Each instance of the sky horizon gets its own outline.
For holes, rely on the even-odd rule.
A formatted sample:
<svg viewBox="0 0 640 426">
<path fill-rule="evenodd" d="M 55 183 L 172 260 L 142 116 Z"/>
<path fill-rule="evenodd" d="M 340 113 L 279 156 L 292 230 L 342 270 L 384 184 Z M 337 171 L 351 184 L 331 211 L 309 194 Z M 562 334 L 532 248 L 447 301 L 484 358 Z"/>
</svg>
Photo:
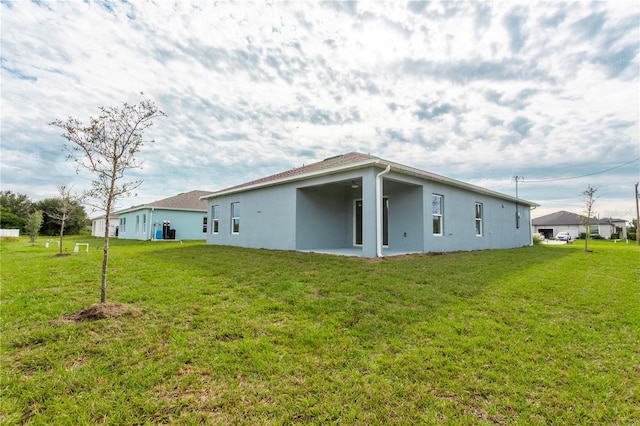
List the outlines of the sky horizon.
<svg viewBox="0 0 640 426">
<path fill-rule="evenodd" d="M 116 210 L 148 203 L 193 190 L 215 191 L 355 150 L 514 196 L 518 177 L 518 197 L 540 204 L 532 213 L 533 219 L 560 210 L 583 213 L 586 186 L 597 187 L 596 215 L 630 220 L 636 216 L 634 186 L 640 179 L 640 2 L 353 2 L 249 2 L 195 1 L 185 2 L 111 1 L 28 2 L 0 0 L 1 40 L 1 190 L 24 194 L 35 201 L 58 196 L 57 185 L 72 186 L 77 191 L 89 188 L 90 176 L 78 173 L 65 155 L 60 129 L 48 123 L 71 116 L 87 122 L 100 108 L 141 102 L 140 91 L 166 113 L 144 135 L 156 143 L 145 145 L 139 156 L 145 168 L 131 171 L 129 178 L 144 180 L 135 197 L 119 199 Z M 91 218 L 101 214 L 87 210 Z"/>
</svg>

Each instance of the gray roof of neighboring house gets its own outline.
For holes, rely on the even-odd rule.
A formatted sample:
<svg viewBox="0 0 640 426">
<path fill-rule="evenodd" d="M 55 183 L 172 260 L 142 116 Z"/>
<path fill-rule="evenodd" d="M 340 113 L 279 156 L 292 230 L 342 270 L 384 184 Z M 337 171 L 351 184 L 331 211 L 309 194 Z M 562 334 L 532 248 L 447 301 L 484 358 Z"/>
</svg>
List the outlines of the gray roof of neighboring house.
<svg viewBox="0 0 640 426">
<path fill-rule="evenodd" d="M 533 219 L 532 220 L 532 226 L 552 226 L 575 225 L 579 225 L 584 224 L 584 216 L 565 211 L 560 211 Z M 613 223 L 626 222 L 624 219 L 602 218 L 603 219 L 592 218 L 590 222 L 595 225 L 596 224 L 604 225 Z"/>
<path fill-rule="evenodd" d="M 189 192 L 179 194 L 171 197 L 145 204 L 138 205 L 116 212 L 116 214 L 120 214 L 137 210 L 153 208 L 169 210 L 201 211 L 206 212 L 207 208 L 207 202 L 200 199 L 203 196 L 211 193 L 211 191 L 194 190 Z"/>
<path fill-rule="evenodd" d="M 318 162 L 248 182 L 211 193 L 202 197 L 203 200 L 229 194 L 246 191 L 293 181 L 305 179 L 374 165 L 381 168 L 390 166 L 392 171 L 425 179 L 444 183 L 453 186 L 515 202 L 530 206 L 538 206 L 538 204 L 460 181 L 382 159 L 372 155 L 355 152 L 334 156 Z"/>
</svg>

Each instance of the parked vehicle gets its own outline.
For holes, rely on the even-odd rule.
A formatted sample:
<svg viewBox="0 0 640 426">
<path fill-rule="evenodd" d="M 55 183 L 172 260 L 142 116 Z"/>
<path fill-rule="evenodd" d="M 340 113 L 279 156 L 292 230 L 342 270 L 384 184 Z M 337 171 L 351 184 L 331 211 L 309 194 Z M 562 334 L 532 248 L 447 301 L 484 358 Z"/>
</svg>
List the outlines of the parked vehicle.
<svg viewBox="0 0 640 426">
<path fill-rule="evenodd" d="M 556 240 L 565 241 L 570 241 L 572 238 L 569 232 L 560 231 L 556 236 L 555 235 Z"/>
</svg>

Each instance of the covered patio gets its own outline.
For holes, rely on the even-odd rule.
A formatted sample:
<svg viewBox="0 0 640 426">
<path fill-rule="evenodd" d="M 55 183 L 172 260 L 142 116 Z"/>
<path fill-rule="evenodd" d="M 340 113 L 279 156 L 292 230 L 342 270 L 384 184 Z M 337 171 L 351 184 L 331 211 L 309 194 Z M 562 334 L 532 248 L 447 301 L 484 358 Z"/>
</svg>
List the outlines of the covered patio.
<svg viewBox="0 0 640 426">
<path fill-rule="evenodd" d="M 378 220 L 382 229 L 382 256 L 389 256 L 423 252 L 423 198 L 421 186 L 402 181 L 382 178 L 381 219 L 376 211 L 375 175 L 371 169 L 372 173 L 296 189 L 296 249 L 300 251 L 363 257 L 375 257 Z"/>
</svg>

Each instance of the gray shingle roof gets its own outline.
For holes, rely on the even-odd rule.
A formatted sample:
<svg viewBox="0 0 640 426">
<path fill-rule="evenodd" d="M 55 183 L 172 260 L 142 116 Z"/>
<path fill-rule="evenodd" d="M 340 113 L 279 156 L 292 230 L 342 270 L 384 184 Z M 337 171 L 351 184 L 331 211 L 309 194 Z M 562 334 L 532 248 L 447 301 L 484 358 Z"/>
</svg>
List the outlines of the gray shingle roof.
<svg viewBox="0 0 640 426">
<path fill-rule="evenodd" d="M 146 204 L 137 205 L 116 213 L 121 213 L 136 210 L 150 208 L 170 209 L 181 210 L 197 210 L 206 212 L 207 208 L 207 202 L 199 198 L 212 192 L 210 191 L 194 190 L 189 192 L 183 193 L 167 198 L 159 200 Z"/>
<path fill-rule="evenodd" d="M 244 191 L 304 178 L 308 176 L 344 170 L 350 168 L 367 167 L 375 164 L 382 168 L 390 166 L 392 171 L 425 179 L 435 181 L 508 200 L 515 201 L 524 205 L 537 206 L 537 204 L 525 200 L 519 199 L 474 185 L 386 160 L 372 155 L 355 152 L 351 152 L 346 154 L 334 156 L 318 162 L 234 186 L 208 194 L 205 199 L 227 194 Z"/>
<path fill-rule="evenodd" d="M 295 177 L 318 172 L 335 168 L 342 166 L 346 166 L 367 161 L 374 161 L 379 158 L 370 155 L 354 152 L 346 154 L 331 157 L 319 162 L 314 163 L 262 178 L 227 188 L 216 192 L 227 192 L 260 185 Z"/>
<path fill-rule="evenodd" d="M 532 220 L 532 226 L 552 226 L 575 225 L 579 225 L 584 224 L 583 215 L 573 213 L 566 211 L 558 211 Z M 592 218 L 589 223 L 602 225 L 619 222 L 626 222 L 622 219 L 604 218 L 603 219 Z"/>
</svg>

